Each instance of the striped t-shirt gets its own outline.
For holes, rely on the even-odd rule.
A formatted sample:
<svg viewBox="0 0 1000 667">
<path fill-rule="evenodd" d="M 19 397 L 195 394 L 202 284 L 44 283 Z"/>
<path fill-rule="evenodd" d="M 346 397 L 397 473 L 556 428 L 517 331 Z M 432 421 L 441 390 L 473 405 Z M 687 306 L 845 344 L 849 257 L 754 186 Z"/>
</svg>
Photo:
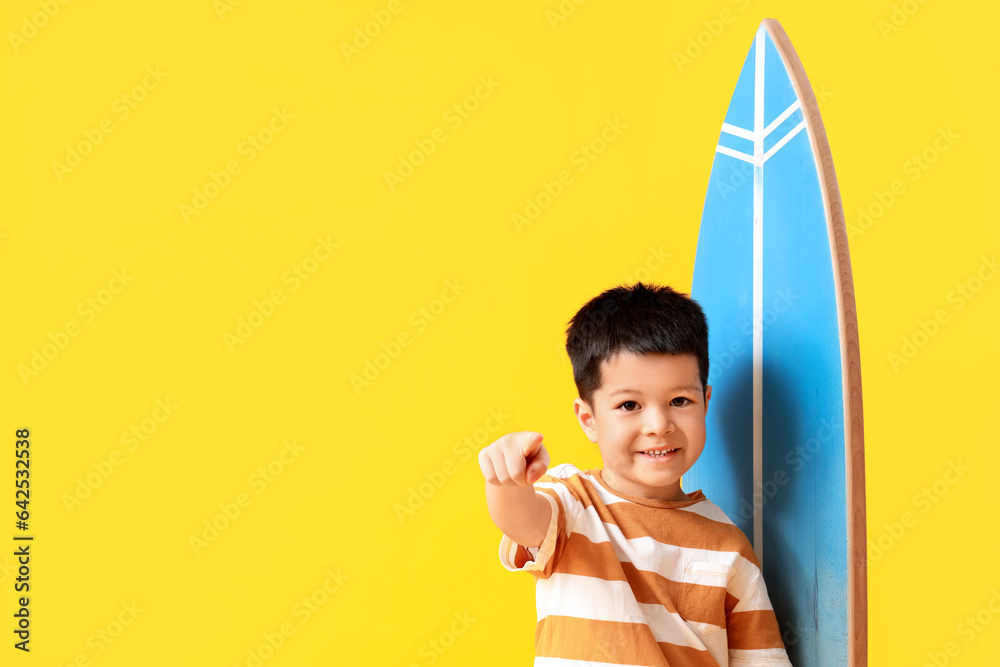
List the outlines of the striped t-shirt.
<svg viewBox="0 0 1000 667">
<path fill-rule="evenodd" d="M 534 486 L 552 505 L 552 517 L 542 545 L 529 550 L 504 536 L 500 546 L 500 558 L 507 570 L 532 572 L 536 577 L 537 618 L 534 665 L 539 666 L 581 667 L 585 665 L 676 666 L 790 666 L 757 560 L 746 536 L 700 491 L 688 495 L 689 501 L 669 501 L 643 498 L 610 491 L 598 470 L 581 471 L 568 463 L 551 468 Z"/>
</svg>

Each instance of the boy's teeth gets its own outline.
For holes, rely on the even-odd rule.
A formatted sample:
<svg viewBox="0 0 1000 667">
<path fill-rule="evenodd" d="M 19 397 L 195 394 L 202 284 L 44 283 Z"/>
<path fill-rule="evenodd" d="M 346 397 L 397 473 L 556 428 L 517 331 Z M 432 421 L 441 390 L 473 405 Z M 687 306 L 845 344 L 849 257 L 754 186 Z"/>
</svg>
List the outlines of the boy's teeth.
<svg viewBox="0 0 1000 667">
<path fill-rule="evenodd" d="M 672 452 L 677 451 L 676 449 L 667 449 L 665 450 L 649 450 L 645 452 L 648 455 L 656 457 L 665 455 Z"/>
</svg>

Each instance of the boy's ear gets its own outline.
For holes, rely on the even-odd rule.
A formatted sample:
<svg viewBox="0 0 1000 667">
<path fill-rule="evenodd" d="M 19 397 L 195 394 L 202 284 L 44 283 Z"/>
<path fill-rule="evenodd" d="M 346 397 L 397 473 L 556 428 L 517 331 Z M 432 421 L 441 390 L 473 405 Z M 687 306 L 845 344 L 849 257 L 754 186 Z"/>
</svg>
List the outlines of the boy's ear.
<svg viewBox="0 0 1000 667">
<path fill-rule="evenodd" d="M 707 413 L 707 411 L 709 400 L 711 397 L 712 385 L 706 385 L 705 390 L 705 409 Z"/>
<path fill-rule="evenodd" d="M 592 409 L 582 398 L 576 398 L 573 403 L 574 411 L 583 431 L 592 442 L 597 443 L 597 436 L 595 420 Z"/>
</svg>

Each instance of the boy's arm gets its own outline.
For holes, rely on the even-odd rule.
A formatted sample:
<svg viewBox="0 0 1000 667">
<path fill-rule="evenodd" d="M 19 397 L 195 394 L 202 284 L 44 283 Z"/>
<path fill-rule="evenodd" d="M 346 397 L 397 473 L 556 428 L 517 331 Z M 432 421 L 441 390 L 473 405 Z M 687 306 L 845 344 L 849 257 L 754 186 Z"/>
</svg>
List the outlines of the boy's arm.
<svg viewBox="0 0 1000 667">
<path fill-rule="evenodd" d="M 479 461 L 486 483 L 486 498 L 490 517 L 506 536 L 521 546 L 530 547 L 541 546 L 548 528 L 551 517 L 551 504 L 533 489 L 533 483 L 543 476 L 548 467 L 549 456 L 542 444 L 542 434 L 535 432 L 523 431 L 507 434 L 479 452 Z"/>
</svg>

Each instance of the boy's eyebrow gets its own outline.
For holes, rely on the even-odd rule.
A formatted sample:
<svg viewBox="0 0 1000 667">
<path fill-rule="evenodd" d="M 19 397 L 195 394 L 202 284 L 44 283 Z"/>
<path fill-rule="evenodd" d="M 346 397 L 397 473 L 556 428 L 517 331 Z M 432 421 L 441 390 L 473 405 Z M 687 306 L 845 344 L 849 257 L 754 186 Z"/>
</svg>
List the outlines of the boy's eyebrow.
<svg viewBox="0 0 1000 667">
<path fill-rule="evenodd" d="M 672 389 L 673 391 L 682 390 L 688 390 L 697 392 L 702 391 L 702 387 L 699 385 L 690 384 L 686 385 L 678 386 Z M 608 397 L 620 394 L 631 393 L 641 393 L 640 391 L 629 388 L 622 388 L 611 392 Z"/>
</svg>

